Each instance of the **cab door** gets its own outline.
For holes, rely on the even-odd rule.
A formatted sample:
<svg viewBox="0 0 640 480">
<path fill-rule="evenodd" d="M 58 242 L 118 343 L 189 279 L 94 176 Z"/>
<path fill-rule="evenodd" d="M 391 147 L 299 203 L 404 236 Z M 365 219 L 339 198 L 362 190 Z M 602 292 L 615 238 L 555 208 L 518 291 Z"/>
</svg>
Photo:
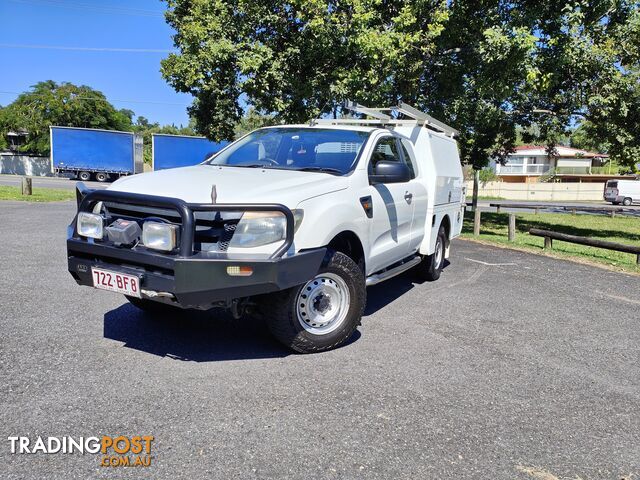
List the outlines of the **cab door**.
<svg viewBox="0 0 640 480">
<path fill-rule="evenodd" d="M 410 181 L 397 183 L 377 183 L 369 186 L 373 212 L 370 224 L 370 249 L 368 272 L 372 273 L 388 266 L 408 256 L 410 252 L 411 237 L 413 220 L 413 188 Z M 381 161 L 390 162 L 405 162 L 398 138 L 390 134 L 383 136 L 377 140 L 367 165 L 369 176 L 375 172 L 376 164 Z"/>
</svg>

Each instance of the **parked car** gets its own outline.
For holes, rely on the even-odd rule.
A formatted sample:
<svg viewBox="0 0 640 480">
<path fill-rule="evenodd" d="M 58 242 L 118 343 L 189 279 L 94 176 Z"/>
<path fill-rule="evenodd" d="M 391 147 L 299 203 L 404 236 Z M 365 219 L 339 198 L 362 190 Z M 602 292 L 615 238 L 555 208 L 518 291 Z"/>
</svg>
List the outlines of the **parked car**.
<svg viewBox="0 0 640 480">
<path fill-rule="evenodd" d="M 611 202 L 612 204 L 617 205 L 621 203 L 626 206 L 630 205 L 634 202 L 640 202 L 640 181 L 636 180 L 608 180 L 605 185 L 604 196 L 605 201 Z"/>
<path fill-rule="evenodd" d="M 118 180 L 107 189 L 90 191 L 78 186 L 78 212 L 71 226 L 67 242 L 69 271 L 79 284 L 124 294 L 133 305 L 145 310 L 227 307 L 238 317 L 250 309 L 262 311 L 275 338 L 296 352 L 319 352 L 344 343 L 358 327 L 366 304 L 366 288 L 412 268 L 426 280 L 438 280 L 449 255 L 451 241 L 462 229 L 464 205 L 463 176 L 453 129 L 403 104 L 396 108 L 411 119 L 396 121 L 379 110 L 350 106 L 357 111 L 378 117 L 373 120 L 319 120 L 309 125 L 290 125 L 258 129 L 233 143 L 200 165 L 135 175 Z"/>
</svg>

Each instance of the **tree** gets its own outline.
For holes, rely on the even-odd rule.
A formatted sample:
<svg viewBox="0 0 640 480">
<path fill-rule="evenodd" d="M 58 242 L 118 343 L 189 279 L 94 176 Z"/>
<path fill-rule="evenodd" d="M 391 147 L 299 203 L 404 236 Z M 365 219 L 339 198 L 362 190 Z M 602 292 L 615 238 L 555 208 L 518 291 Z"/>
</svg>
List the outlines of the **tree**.
<svg viewBox="0 0 640 480">
<path fill-rule="evenodd" d="M 173 41 L 180 52 L 162 60 L 162 74 L 176 90 L 192 94 L 196 98 L 189 111 L 196 122 L 197 131 L 215 140 L 231 139 L 234 134 L 234 127 L 244 113 L 243 102 L 259 111 L 274 114 L 274 121 L 305 122 L 321 113 L 334 110 L 343 100 L 350 99 L 372 104 L 396 103 L 402 92 L 410 92 L 423 74 L 423 61 L 433 50 L 433 39 L 441 33 L 446 16 L 446 2 L 439 0 L 366 2 L 362 0 L 296 0 L 288 2 L 257 0 L 168 0 L 167 22 L 177 31 Z"/>
<path fill-rule="evenodd" d="M 534 69 L 536 73 L 525 94 L 522 109 L 533 113 L 528 119 L 538 125 L 538 138 L 552 148 L 578 122 L 581 126 L 573 135 L 589 137 L 579 141 L 585 146 L 603 146 L 614 160 L 631 168 L 640 154 L 640 71 L 640 12 L 637 1 L 619 0 L 580 0 L 566 1 L 561 6 L 549 0 L 527 1 L 523 10 L 538 38 Z"/>
<path fill-rule="evenodd" d="M 183 135 L 192 136 L 196 134 L 191 126 L 183 127 L 185 126 L 166 125 L 162 126 L 157 122 L 151 123 L 145 116 L 137 116 L 135 124 L 131 125 L 133 131 L 142 136 L 143 140 L 143 159 L 146 164 L 151 164 L 152 156 L 152 134 L 160 134 Z"/>
<path fill-rule="evenodd" d="M 273 115 L 269 115 L 261 114 L 251 107 L 238 122 L 235 127 L 235 138 L 238 138 L 256 129 L 267 126 L 277 125 L 278 123 Z"/>
<path fill-rule="evenodd" d="M 321 112 L 336 112 L 341 101 L 349 98 L 364 104 L 393 105 L 399 100 L 419 106 L 458 129 L 461 158 L 478 172 L 492 159 L 504 162 L 518 140 L 544 142 L 550 150 L 567 136 L 569 128 L 585 118 L 590 132 L 608 143 L 611 154 L 629 159 L 638 154 L 638 143 L 640 20 L 637 3 L 629 0 L 565 0 L 560 5 L 550 0 L 495 1 L 390 0 L 370 2 L 363 0 L 295 0 L 284 2 L 273 0 L 168 0 L 167 22 L 177 31 L 173 41 L 179 52 L 162 61 L 162 74 L 176 90 L 192 94 L 196 98 L 190 110 L 199 132 L 213 139 L 231 138 L 246 105 L 273 116 L 275 121 L 306 121 Z M 477 197 L 477 174 L 473 200 Z"/>
<path fill-rule="evenodd" d="M 20 95 L 14 102 L 0 110 L 0 136 L 6 141 L 6 132 L 23 130 L 28 133 L 26 144 L 20 147 L 21 151 L 45 155 L 49 154 L 49 126 L 53 125 L 120 130 L 130 130 L 132 111 L 119 111 L 110 104 L 102 93 L 87 86 L 78 86 L 65 82 L 59 84 L 50 80 L 37 83 L 31 90 Z"/>
</svg>

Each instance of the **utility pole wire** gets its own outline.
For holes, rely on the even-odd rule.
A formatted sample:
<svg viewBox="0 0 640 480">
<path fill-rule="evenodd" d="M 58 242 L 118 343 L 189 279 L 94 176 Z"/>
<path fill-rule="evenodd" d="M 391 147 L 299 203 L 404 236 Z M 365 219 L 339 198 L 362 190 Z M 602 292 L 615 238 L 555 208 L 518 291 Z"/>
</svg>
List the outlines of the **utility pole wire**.
<svg viewBox="0 0 640 480">
<path fill-rule="evenodd" d="M 108 52 L 144 53 L 175 53 L 177 50 L 169 49 L 155 49 L 133 48 L 102 47 L 75 47 L 65 46 L 43 45 L 10 44 L 0 44 L 0 48 L 13 48 L 36 49 L 69 50 L 67 51 L 85 51 Z"/>
<path fill-rule="evenodd" d="M 38 6 L 47 7 L 60 7 L 70 9 L 75 9 L 91 11 L 98 13 L 102 13 L 120 15 L 131 15 L 138 16 L 162 18 L 164 14 L 158 11 L 114 6 L 61 1 L 57 0 L 9 0 L 14 3 Z"/>
</svg>

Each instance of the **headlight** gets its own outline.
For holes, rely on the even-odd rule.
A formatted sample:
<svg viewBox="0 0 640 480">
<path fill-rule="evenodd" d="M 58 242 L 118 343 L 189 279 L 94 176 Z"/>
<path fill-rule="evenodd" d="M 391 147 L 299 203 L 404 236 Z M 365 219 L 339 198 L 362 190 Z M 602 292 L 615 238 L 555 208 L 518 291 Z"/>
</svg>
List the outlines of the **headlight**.
<svg viewBox="0 0 640 480">
<path fill-rule="evenodd" d="M 77 218 L 77 231 L 79 235 L 86 237 L 97 239 L 103 239 L 103 219 L 101 215 L 94 214 L 86 212 L 79 212 Z"/>
<path fill-rule="evenodd" d="M 171 251 L 175 249 L 177 245 L 178 226 L 170 224 L 148 221 L 143 224 L 142 237 L 142 243 L 148 248 L 165 251 Z"/>
<path fill-rule="evenodd" d="M 229 247 L 237 247 L 246 248 L 257 247 L 284 240 L 286 237 L 286 217 L 280 212 L 272 211 L 262 212 L 248 211 L 243 214 L 241 219 L 236 228 L 229 244 Z M 302 220 L 303 214 L 303 210 L 294 210 L 294 232 L 298 228 Z"/>
</svg>

